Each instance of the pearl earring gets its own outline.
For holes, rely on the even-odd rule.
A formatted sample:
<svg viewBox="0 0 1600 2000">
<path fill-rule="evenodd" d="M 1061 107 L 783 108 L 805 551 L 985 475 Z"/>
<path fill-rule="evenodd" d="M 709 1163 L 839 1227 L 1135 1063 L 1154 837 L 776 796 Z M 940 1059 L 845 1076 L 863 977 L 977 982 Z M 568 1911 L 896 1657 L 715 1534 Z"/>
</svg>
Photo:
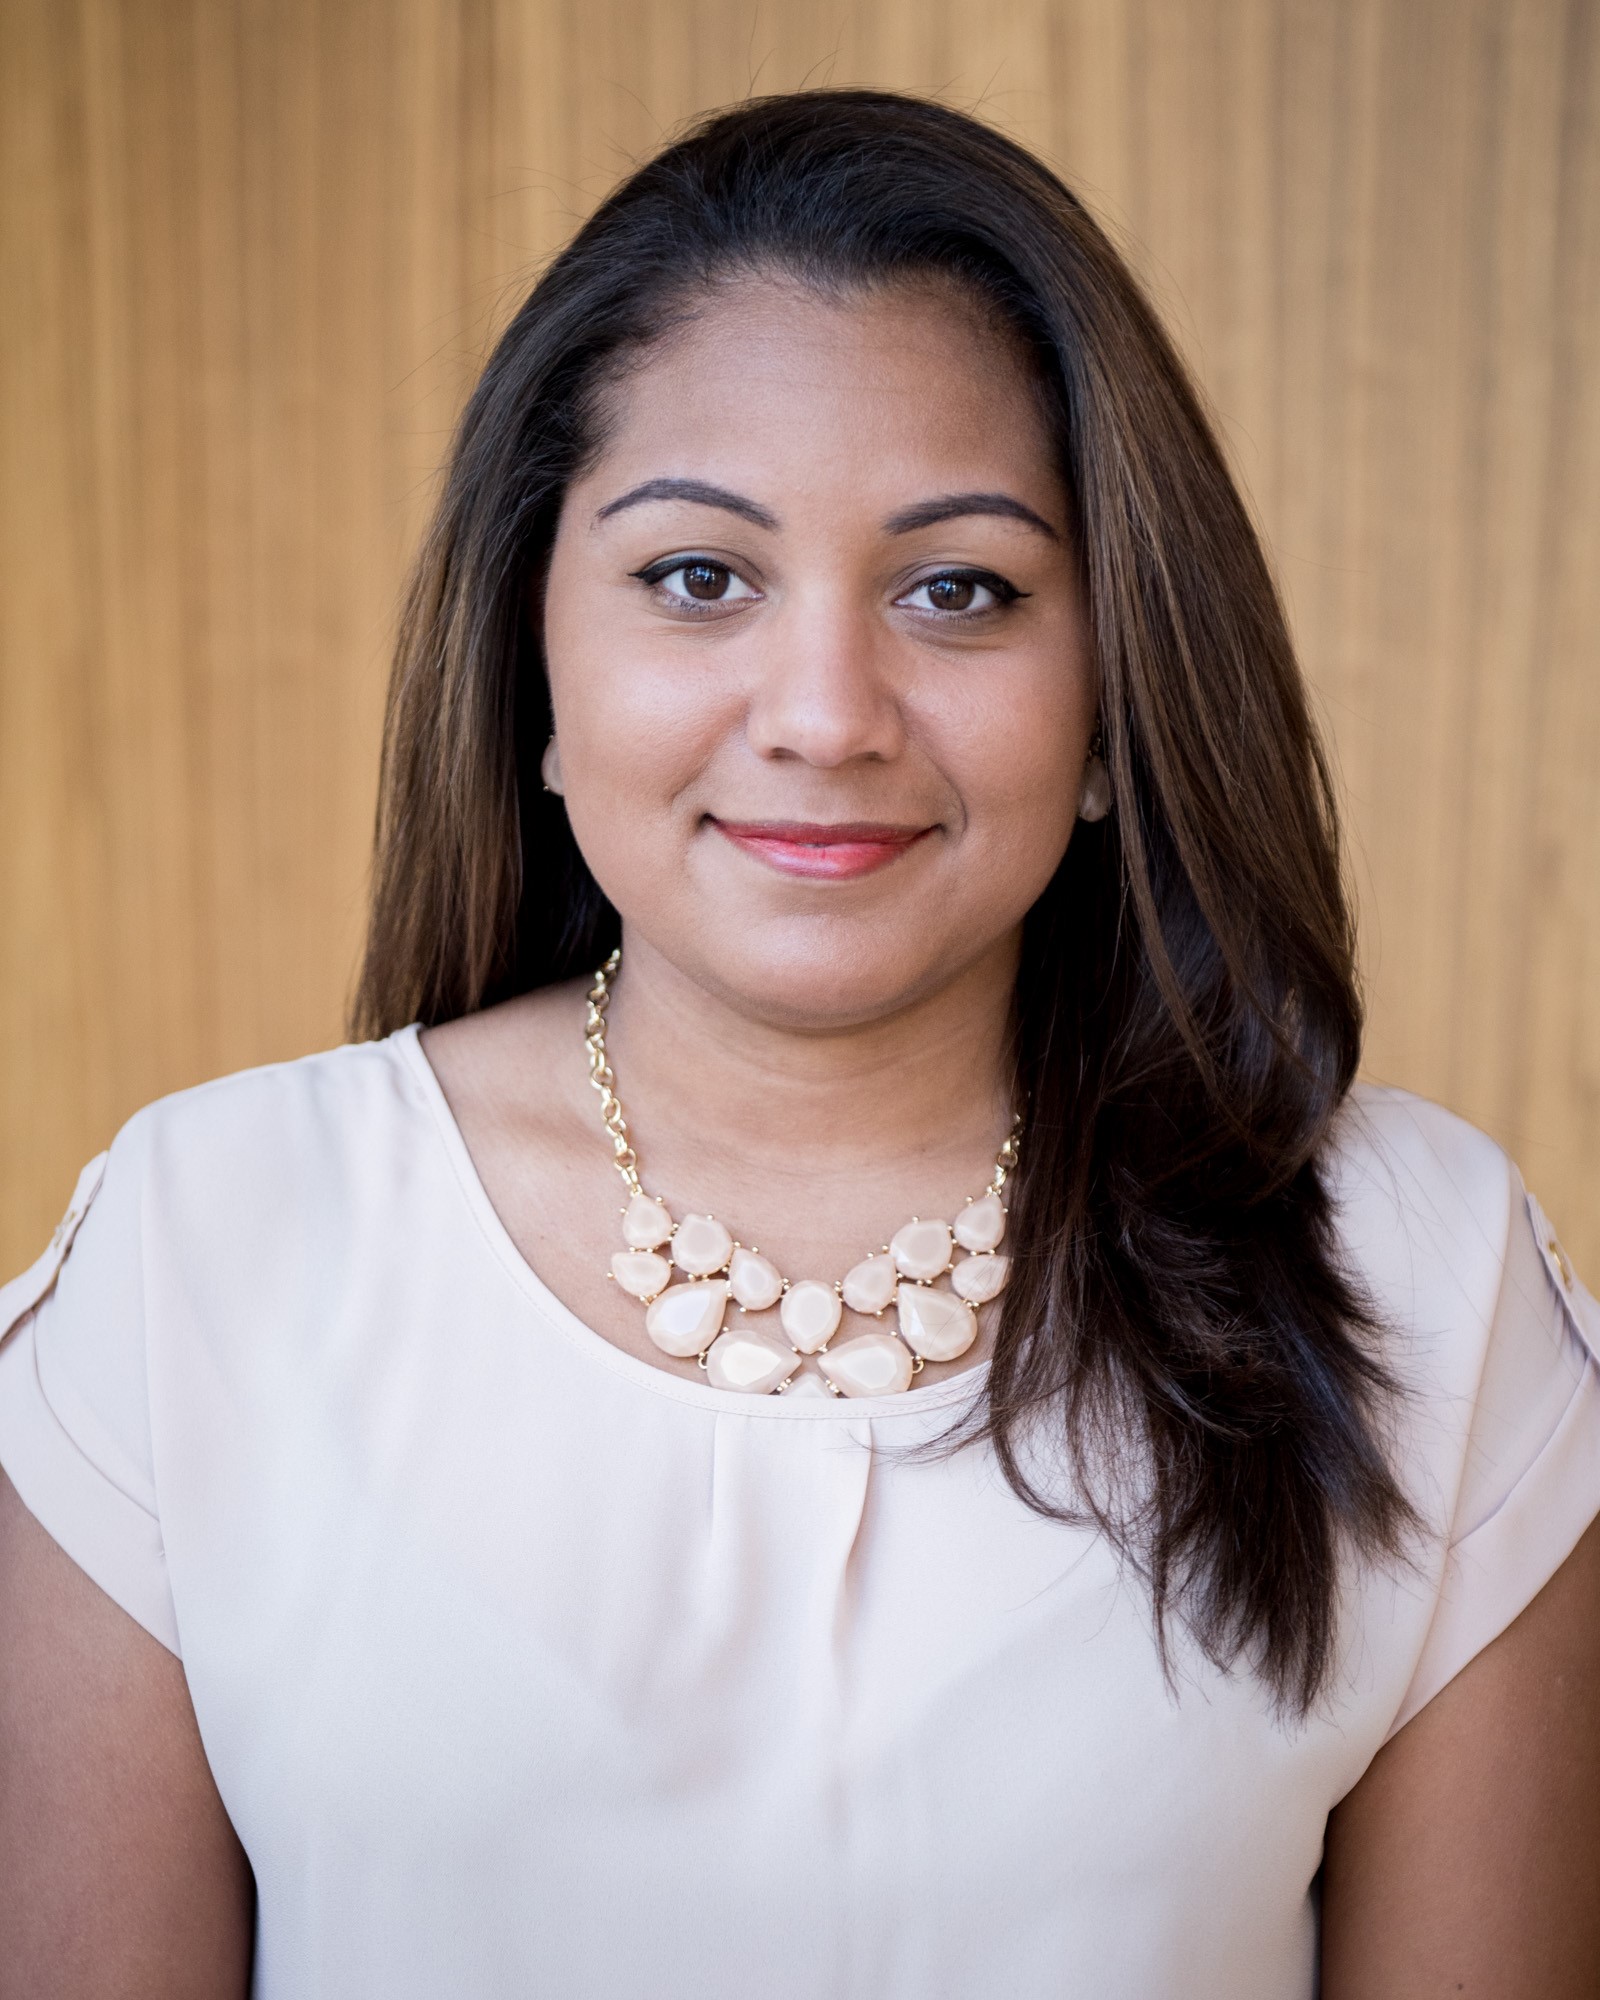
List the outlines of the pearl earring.
<svg viewBox="0 0 1600 2000">
<path fill-rule="evenodd" d="M 552 734 L 543 754 L 540 767 L 544 790 L 560 796 L 563 791 L 559 748 L 556 737 Z"/>
<path fill-rule="evenodd" d="M 1086 822 L 1098 822 L 1108 815 L 1112 800 L 1109 772 L 1101 754 L 1101 737 L 1098 728 L 1091 743 L 1089 755 L 1082 774 L 1078 811 L 1078 817 Z"/>
</svg>

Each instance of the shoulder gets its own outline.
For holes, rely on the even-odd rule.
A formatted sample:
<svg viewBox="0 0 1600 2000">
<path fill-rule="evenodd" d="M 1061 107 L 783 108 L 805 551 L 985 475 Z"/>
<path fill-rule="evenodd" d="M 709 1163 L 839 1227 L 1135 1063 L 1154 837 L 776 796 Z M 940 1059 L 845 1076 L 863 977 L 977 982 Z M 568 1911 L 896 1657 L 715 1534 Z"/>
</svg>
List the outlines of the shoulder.
<svg viewBox="0 0 1600 2000">
<path fill-rule="evenodd" d="M 1470 1215 L 1481 1221 L 1505 1218 L 1514 1169 L 1505 1151 L 1485 1132 L 1439 1104 L 1397 1087 L 1363 1082 L 1354 1086 L 1336 1120 L 1329 1152 L 1329 1166 L 1334 1178 L 1354 1190 L 1373 1180 L 1387 1186 L 1393 1198 L 1458 1223 Z"/>
<path fill-rule="evenodd" d="M 330 1225 L 364 1202 L 383 1202 L 384 1188 L 417 1152 L 416 1138 L 432 1124 L 426 1070 L 412 1029 L 382 1041 L 357 1044 L 233 1073 L 155 1100 L 132 1116 L 113 1139 L 94 1207 L 97 1212 L 133 1212 L 147 1252 L 166 1242 L 239 1243 L 246 1238 L 269 1242 L 288 1222 L 302 1228 L 311 1217 Z"/>
<path fill-rule="evenodd" d="M 1400 1090 L 1362 1086 L 1341 1111 L 1324 1163 L 1348 1262 L 1375 1310 L 1387 1363 L 1400 1390 L 1386 1424 L 1396 1469 L 1430 1533 L 1414 1550 L 1410 1582 L 1386 1581 L 1370 1601 L 1367 1638 L 1388 1627 L 1409 1632 L 1411 1681 L 1389 1724 L 1392 1735 L 1525 1609 L 1575 1546 L 1600 1505 L 1600 1308 L 1581 1283 L 1510 1158 L 1490 1137 L 1441 1107 Z"/>
<path fill-rule="evenodd" d="M 303 1163 L 309 1150 L 336 1154 L 367 1143 L 372 1122 L 393 1114 L 413 1115 L 420 1102 L 421 1064 L 413 1028 L 380 1041 L 348 1044 L 307 1056 L 234 1072 L 156 1099 L 134 1114 L 113 1140 L 111 1160 L 121 1152 L 137 1154 L 150 1170 L 215 1167 L 233 1159 L 268 1168 L 287 1158 Z"/>
<path fill-rule="evenodd" d="M 1454 1495 L 1458 1533 L 1494 1512 L 1520 1472 L 1535 1461 L 1580 1393 L 1591 1395 L 1600 1340 L 1600 1309 L 1581 1283 L 1512 1161 L 1490 1137 L 1443 1108 L 1400 1090 L 1362 1086 L 1342 1111 L 1324 1164 L 1347 1260 L 1376 1311 L 1394 1373 L 1408 1393 L 1403 1426 L 1410 1454 L 1431 1459 L 1443 1490 Z"/>
<path fill-rule="evenodd" d="M 335 1300 L 366 1296 L 418 1246 L 423 1264 L 435 1218 L 452 1216 L 458 1171 L 414 1030 L 239 1072 L 158 1099 L 137 1112 L 120 1130 L 77 1206 L 81 1209 L 57 1251 L 44 1337 L 85 1376 L 104 1373 L 102 1349 L 161 1375 L 222 1366 L 222 1358 L 292 1346 L 293 1330 L 323 1326 Z"/>
<path fill-rule="evenodd" d="M 129 1127 L 144 1125 L 152 1130 L 223 1131 L 243 1122 L 301 1116 L 339 1115 L 366 1099 L 391 1091 L 412 1070 L 405 1051 L 416 1040 L 417 1030 L 411 1026 L 381 1040 L 349 1043 L 303 1056 L 234 1071 L 153 1100 L 130 1118 Z"/>
<path fill-rule="evenodd" d="M 1347 1254 L 1372 1293 L 1384 1319 L 1411 1326 L 1419 1335 L 1485 1333 L 1493 1316 L 1518 1207 L 1524 1200 L 1518 1173 L 1504 1150 L 1488 1135 L 1443 1107 L 1399 1088 L 1359 1083 L 1344 1103 L 1322 1162 Z"/>
</svg>

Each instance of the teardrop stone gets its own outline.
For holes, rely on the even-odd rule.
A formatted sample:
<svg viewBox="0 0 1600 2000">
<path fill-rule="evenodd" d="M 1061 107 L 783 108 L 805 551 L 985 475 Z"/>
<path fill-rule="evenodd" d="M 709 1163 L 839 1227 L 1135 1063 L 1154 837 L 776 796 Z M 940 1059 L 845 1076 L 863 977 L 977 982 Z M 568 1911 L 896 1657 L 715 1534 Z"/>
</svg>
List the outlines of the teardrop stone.
<svg viewBox="0 0 1600 2000">
<path fill-rule="evenodd" d="M 904 1277 L 916 1280 L 931 1280 L 942 1274 L 949 1266 L 952 1248 L 951 1229 L 943 1221 L 912 1221 L 905 1225 L 891 1238 L 890 1251 L 897 1269 Z"/>
<path fill-rule="evenodd" d="M 646 1310 L 646 1330 L 655 1343 L 663 1352 L 678 1358 L 691 1358 L 703 1352 L 718 1333 L 726 1307 L 728 1287 L 724 1279 L 675 1285 L 662 1292 Z"/>
<path fill-rule="evenodd" d="M 904 1344 L 887 1333 L 872 1332 L 848 1340 L 819 1359 L 818 1366 L 843 1395 L 854 1398 L 887 1395 L 906 1391 L 913 1377 L 913 1358 Z"/>
<path fill-rule="evenodd" d="M 964 1248 L 975 1253 L 991 1252 L 1003 1238 L 1006 1221 L 1006 1210 L 999 1196 L 991 1192 L 965 1204 L 954 1225 L 955 1240 Z"/>
<path fill-rule="evenodd" d="M 785 1394 L 788 1400 L 821 1400 L 831 1402 L 834 1398 L 824 1379 L 810 1370 L 806 1370 L 792 1378 Z"/>
<path fill-rule="evenodd" d="M 893 1260 L 888 1256 L 875 1254 L 858 1263 L 846 1274 L 841 1287 L 844 1302 L 851 1310 L 863 1314 L 879 1314 L 893 1301 L 898 1278 Z"/>
<path fill-rule="evenodd" d="M 737 1246 L 731 1256 L 728 1273 L 731 1296 L 737 1304 L 749 1311 L 766 1310 L 776 1303 L 783 1293 L 783 1278 L 772 1261 L 756 1252 Z"/>
<path fill-rule="evenodd" d="M 726 1267 L 733 1248 L 733 1239 L 725 1226 L 709 1215 L 688 1215 L 678 1225 L 672 1239 L 673 1262 L 690 1277 L 705 1277 Z"/>
<path fill-rule="evenodd" d="M 989 1253 L 980 1253 L 966 1257 L 955 1264 L 951 1272 L 951 1284 L 957 1295 L 975 1305 L 980 1305 L 994 1299 L 1003 1288 L 1009 1275 L 1010 1257 Z"/>
<path fill-rule="evenodd" d="M 901 1284 L 897 1293 L 898 1324 L 905 1342 L 925 1360 L 944 1361 L 956 1358 L 970 1348 L 978 1333 L 976 1314 L 970 1304 L 953 1294 L 918 1285 Z"/>
<path fill-rule="evenodd" d="M 713 1387 L 753 1394 L 770 1394 L 800 1366 L 799 1358 L 787 1345 L 759 1330 L 737 1327 L 720 1335 L 710 1348 L 706 1360 L 706 1377 Z"/>
<path fill-rule="evenodd" d="M 780 1323 L 791 1344 L 802 1354 L 815 1353 L 823 1347 L 839 1326 L 842 1312 L 841 1301 L 833 1287 L 815 1279 L 805 1279 L 792 1284 L 784 1295 L 780 1310 Z"/>
<path fill-rule="evenodd" d="M 648 1302 L 666 1289 L 671 1277 L 671 1265 L 665 1257 L 650 1249 L 629 1249 L 613 1253 L 610 1267 L 612 1277 L 622 1290 L 642 1301 Z"/>
<path fill-rule="evenodd" d="M 662 1203 L 642 1193 L 635 1193 L 630 1198 L 623 1212 L 622 1231 L 625 1240 L 632 1249 L 655 1250 L 667 1241 L 674 1231 L 671 1217 Z"/>
</svg>

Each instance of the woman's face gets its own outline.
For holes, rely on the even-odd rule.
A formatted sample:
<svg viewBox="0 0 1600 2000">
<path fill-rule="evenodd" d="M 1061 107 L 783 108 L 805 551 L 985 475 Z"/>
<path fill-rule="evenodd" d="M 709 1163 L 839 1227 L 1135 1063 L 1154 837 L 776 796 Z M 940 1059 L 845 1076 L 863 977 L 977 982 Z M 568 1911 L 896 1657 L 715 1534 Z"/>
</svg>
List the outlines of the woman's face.
<svg viewBox="0 0 1600 2000">
<path fill-rule="evenodd" d="M 1097 696 L 1061 481 L 1034 393 L 1015 348 L 960 293 L 928 283 L 839 302 L 782 279 L 749 279 L 722 292 L 612 391 L 604 451 L 566 493 L 544 589 L 543 618 L 560 764 L 554 772 L 582 852 L 628 928 L 696 983 L 755 1016 L 795 1025 L 843 1025 L 879 1018 L 936 991 L 986 956 L 1013 963 L 1022 918 L 1054 873 L 1071 833 Z"/>
</svg>

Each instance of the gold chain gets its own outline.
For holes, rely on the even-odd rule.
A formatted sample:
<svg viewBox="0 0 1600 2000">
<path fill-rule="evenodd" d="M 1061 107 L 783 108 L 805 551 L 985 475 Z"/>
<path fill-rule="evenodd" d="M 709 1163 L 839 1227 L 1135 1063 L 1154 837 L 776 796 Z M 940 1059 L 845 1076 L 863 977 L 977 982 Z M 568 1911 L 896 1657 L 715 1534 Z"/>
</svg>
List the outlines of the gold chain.
<svg viewBox="0 0 1600 2000">
<path fill-rule="evenodd" d="M 615 1165 L 633 1195 L 643 1192 L 622 1106 L 615 1089 L 616 1079 L 608 1061 L 605 1036 L 605 1017 L 610 997 L 610 985 L 621 959 L 620 948 L 614 950 L 596 974 L 588 996 L 584 1041 L 589 1061 L 590 1081 L 600 1096 L 602 1121 L 612 1141 Z"/>
<path fill-rule="evenodd" d="M 998 1154 L 994 1171 L 985 1193 L 993 1193 L 998 1196 L 1002 1195 L 1009 1175 L 1015 1170 L 1018 1162 L 1018 1145 L 1022 1122 L 1021 1112 L 1014 1113 L 1012 1128 L 1002 1145 Z"/>
<path fill-rule="evenodd" d="M 588 1058 L 591 1084 L 600 1096 L 602 1121 L 613 1145 L 614 1164 L 632 1194 L 643 1194 L 638 1164 L 606 1049 L 606 1016 L 613 980 L 621 959 L 620 947 L 614 950 L 596 973 L 587 997 L 584 1042 Z M 1014 1117 L 1012 1127 L 1000 1149 L 985 1194 L 1002 1195 L 1008 1178 L 1016 1168 L 1022 1119 L 1019 1111 Z"/>
</svg>

